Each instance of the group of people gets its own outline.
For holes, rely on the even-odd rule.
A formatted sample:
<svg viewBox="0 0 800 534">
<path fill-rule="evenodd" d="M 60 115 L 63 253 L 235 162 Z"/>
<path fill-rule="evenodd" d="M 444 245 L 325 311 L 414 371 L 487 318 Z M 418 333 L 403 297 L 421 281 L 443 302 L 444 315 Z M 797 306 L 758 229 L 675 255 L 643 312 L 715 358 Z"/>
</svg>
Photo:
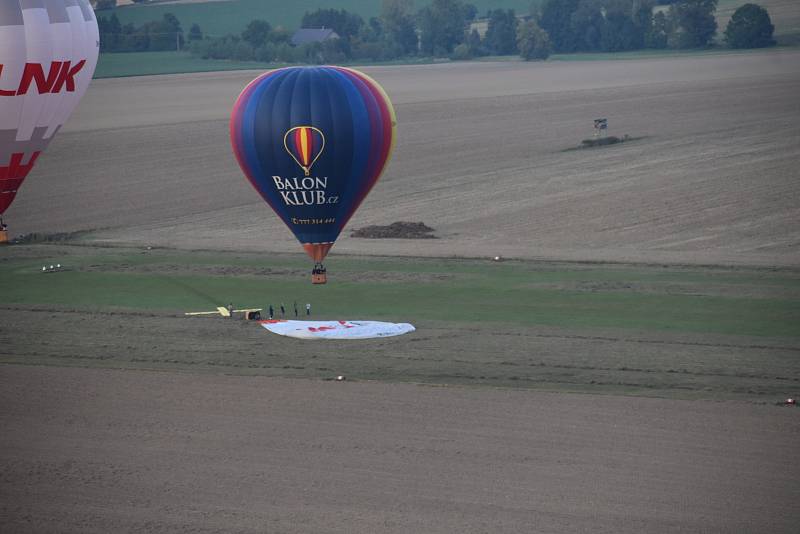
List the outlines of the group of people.
<svg viewBox="0 0 800 534">
<path fill-rule="evenodd" d="M 268 318 L 272 320 L 275 316 L 275 309 L 271 303 L 268 307 Z M 286 308 L 284 304 L 285 303 L 281 303 L 279 308 L 280 312 L 280 317 L 285 319 L 286 312 Z M 234 307 L 232 303 L 227 306 L 228 312 L 228 316 L 233 318 Z M 299 315 L 298 305 L 296 301 L 294 301 L 293 306 L 294 316 L 297 318 Z M 311 316 L 311 304 L 306 302 L 305 307 L 306 316 Z"/>
<path fill-rule="evenodd" d="M 275 315 L 275 310 L 271 303 L 268 308 L 268 318 L 273 319 Z M 281 303 L 279 308 L 280 312 L 280 317 L 285 319 L 286 310 L 284 304 L 285 303 Z M 310 316 L 311 312 L 311 304 L 306 302 L 305 306 L 306 316 Z M 297 302 L 295 301 L 293 306 L 294 316 L 297 317 L 299 315 Z"/>
</svg>

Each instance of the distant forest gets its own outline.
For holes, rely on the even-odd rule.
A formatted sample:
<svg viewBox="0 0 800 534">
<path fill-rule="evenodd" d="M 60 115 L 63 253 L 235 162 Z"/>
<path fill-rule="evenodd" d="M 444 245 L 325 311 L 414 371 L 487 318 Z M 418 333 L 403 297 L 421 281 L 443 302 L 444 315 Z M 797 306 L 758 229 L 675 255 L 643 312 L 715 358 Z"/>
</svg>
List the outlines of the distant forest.
<svg viewBox="0 0 800 534">
<path fill-rule="evenodd" d="M 413 0 L 384 0 L 380 16 L 365 19 L 344 9 L 320 9 L 305 13 L 300 22 L 300 28 L 332 29 L 335 34 L 319 42 L 292 43 L 292 32 L 259 19 L 252 20 L 240 34 L 209 36 L 195 23 L 185 33 L 179 20 L 171 13 L 164 14 L 162 19 L 137 26 L 132 23 L 122 25 L 114 12 L 109 17 L 99 16 L 101 52 L 187 50 L 197 57 L 212 59 L 252 60 L 271 63 L 338 63 L 350 61 L 391 61 L 418 57 L 431 58 L 469 59 L 484 56 L 520 55 L 525 59 L 545 59 L 552 53 L 595 52 L 614 52 L 645 49 L 686 49 L 712 46 L 717 29 L 715 14 L 718 0 L 545 0 L 534 3 L 530 14 L 519 15 L 512 9 L 493 9 L 480 16 L 475 5 L 458 0 L 433 0 L 430 4 L 414 11 Z M 774 45 L 772 25 L 766 10 L 754 4 L 747 4 L 736 11 L 724 33 L 727 46 L 742 48 Z"/>
</svg>

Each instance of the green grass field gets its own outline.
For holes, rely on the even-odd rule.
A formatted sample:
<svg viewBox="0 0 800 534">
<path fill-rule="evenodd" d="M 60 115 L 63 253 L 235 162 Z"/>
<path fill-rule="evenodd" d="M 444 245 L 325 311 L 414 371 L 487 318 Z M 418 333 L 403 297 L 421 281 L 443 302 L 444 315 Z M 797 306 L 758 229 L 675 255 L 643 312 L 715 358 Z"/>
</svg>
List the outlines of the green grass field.
<svg viewBox="0 0 800 534">
<path fill-rule="evenodd" d="M 764 269 L 417 258 L 355 257 L 333 255 L 328 260 L 329 285 L 311 286 L 308 259 L 301 255 L 286 255 L 138 249 L 55 244 L 0 247 L 0 363 L 151 369 L 323 379 L 342 373 L 351 379 L 689 398 L 741 399 L 769 403 L 798 393 L 800 371 L 800 271 Z M 185 317 L 182 312 L 211 310 L 232 301 L 237 307 L 287 306 L 290 317 L 295 300 L 302 311 L 305 302 L 312 303 L 314 319 L 367 319 L 412 322 L 418 331 L 398 338 L 332 342 L 299 341 L 269 334 L 254 323 L 217 317 Z M 64 271 L 43 274 L 42 265 L 62 263 Z"/>
<path fill-rule="evenodd" d="M 265 69 L 271 66 L 263 63 L 220 60 L 206 60 L 194 57 L 185 52 L 134 52 L 126 53 L 101 54 L 93 78 L 104 78 L 196 72 L 205 72 L 250 69 Z"/>
<path fill-rule="evenodd" d="M 621 328 L 761 336 L 800 336 L 800 276 L 793 272 L 744 272 L 720 270 L 569 264 L 542 264 L 527 262 L 490 262 L 482 260 L 457 260 L 366 258 L 336 258 L 330 262 L 330 285 L 311 286 L 305 273 L 309 262 L 303 257 L 283 256 L 271 257 L 167 251 L 124 251 L 117 249 L 74 248 L 80 255 L 37 258 L 8 258 L 0 264 L 0 293 L 5 304 L 46 304 L 92 308 L 105 307 L 177 311 L 216 306 L 232 301 L 246 306 L 266 306 L 268 302 L 312 300 L 329 315 L 470 322 L 499 321 L 529 326 L 540 325 L 576 328 Z M 42 275 L 41 265 L 63 262 L 67 271 Z M 213 274 L 223 268 L 233 274 Z"/>
<path fill-rule="evenodd" d="M 262 63 L 253 61 L 207 60 L 193 57 L 186 52 L 167 51 L 160 52 L 109 53 L 100 55 L 94 78 L 104 78 L 197 72 L 210 72 L 234 70 L 264 70 L 285 66 L 284 64 L 270 63 Z M 433 62 L 429 57 L 420 59 L 402 60 L 381 63 L 384 65 L 399 64 L 423 64 Z M 368 64 L 364 62 L 351 62 L 347 65 L 355 66 Z"/>
</svg>

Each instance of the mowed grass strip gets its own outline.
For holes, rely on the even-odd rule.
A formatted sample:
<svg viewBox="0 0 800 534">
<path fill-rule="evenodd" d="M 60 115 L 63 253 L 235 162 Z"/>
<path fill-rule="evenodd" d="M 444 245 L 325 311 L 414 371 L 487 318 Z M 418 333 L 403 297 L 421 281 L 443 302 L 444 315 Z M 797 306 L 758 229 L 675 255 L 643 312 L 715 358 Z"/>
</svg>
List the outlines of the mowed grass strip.
<svg viewBox="0 0 800 534">
<path fill-rule="evenodd" d="M 774 402 L 796 394 L 798 381 L 800 270 L 624 265 L 458 259 L 332 256 L 328 262 L 330 283 L 322 287 L 309 284 L 309 260 L 301 255 L 129 249 L 46 244 L 0 248 L 0 363 L 12 364 L 154 369 L 324 379 L 344 373 L 349 379 L 672 397 L 688 399 L 705 398 Z M 418 331 L 398 338 L 328 342 L 303 341 L 269 334 L 252 322 L 211 317 L 182 317 L 184 311 L 212 310 L 218 305 L 278 307 L 282 301 L 292 318 L 294 301 L 312 304 L 312 318 L 383 319 L 413 322 Z M 41 273 L 41 265 L 64 264 L 62 272 Z"/>
<path fill-rule="evenodd" d="M 339 258 L 329 260 L 329 285 L 312 287 L 308 278 L 308 261 L 299 256 L 267 256 L 159 251 L 148 252 L 72 247 L 72 255 L 39 259 L 15 258 L 11 246 L 0 257 L 0 290 L 4 304 L 52 305 L 94 309 L 113 308 L 172 311 L 200 311 L 233 302 L 236 306 L 261 307 L 311 303 L 316 317 L 412 321 L 496 322 L 576 328 L 608 328 L 783 337 L 800 337 L 800 303 L 797 272 L 733 271 L 683 268 L 671 269 L 658 267 L 528 263 L 524 262 L 495 263 L 475 260 Z M 64 262 L 67 270 L 42 274 L 41 265 Z"/>
<path fill-rule="evenodd" d="M 254 69 L 265 70 L 279 66 L 252 61 L 242 61 L 203 59 L 191 56 L 188 52 L 167 51 L 161 52 L 104 53 L 100 55 L 93 78 L 105 78 L 135 76 L 169 74 L 193 72 L 210 72 Z"/>
</svg>

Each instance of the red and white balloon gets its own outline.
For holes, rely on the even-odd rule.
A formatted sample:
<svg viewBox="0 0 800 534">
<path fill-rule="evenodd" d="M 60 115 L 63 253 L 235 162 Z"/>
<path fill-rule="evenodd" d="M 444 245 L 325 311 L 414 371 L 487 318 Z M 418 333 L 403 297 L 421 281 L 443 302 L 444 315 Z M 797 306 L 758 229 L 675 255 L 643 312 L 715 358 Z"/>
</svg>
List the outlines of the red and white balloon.
<svg viewBox="0 0 800 534">
<path fill-rule="evenodd" d="M 30 172 L 39 156 L 74 110 L 90 83 L 97 63 L 99 48 L 99 32 L 94 12 L 88 0 L 0 0 L 0 217 L 12 203 L 21 185 Z"/>
</svg>

